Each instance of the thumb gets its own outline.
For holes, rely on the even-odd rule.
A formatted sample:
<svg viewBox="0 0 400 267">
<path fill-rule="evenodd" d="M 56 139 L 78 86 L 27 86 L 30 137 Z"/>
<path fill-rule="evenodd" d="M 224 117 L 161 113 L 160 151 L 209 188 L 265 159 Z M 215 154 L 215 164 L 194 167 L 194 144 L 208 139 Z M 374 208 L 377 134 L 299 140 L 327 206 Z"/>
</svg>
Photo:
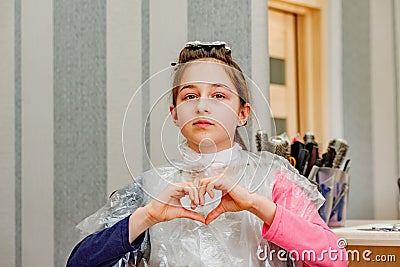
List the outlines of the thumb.
<svg viewBox="0 0 400 267">
<path fill-rule="evenodd" d="M 186 218 L 198 221 L 202 223 L 205 223 L 205 219 L 203 215 L 202 215 L 197 212 L 191 211 L 184 208 L 182 208 L 179 216 L 177 217 L 182 218 Z"/>
<path fill-rule="evenodd" d="M 222 214 L 226 211 L 225 210 L 221 204 L 221 202 L 219 205 L 208 214 L 205 220 L 205 224 L 208 225 Z"/>
</svg>

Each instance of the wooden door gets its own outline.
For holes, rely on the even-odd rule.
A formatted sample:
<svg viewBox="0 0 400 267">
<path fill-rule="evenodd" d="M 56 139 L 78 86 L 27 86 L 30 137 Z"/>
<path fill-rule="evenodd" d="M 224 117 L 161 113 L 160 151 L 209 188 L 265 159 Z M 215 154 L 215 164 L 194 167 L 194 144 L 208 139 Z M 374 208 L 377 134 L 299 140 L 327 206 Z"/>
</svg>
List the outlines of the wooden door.
<svg viewBox="0 0 400 267">
<path fill-rule="evenodd" d="M 286 132 L 290 138 L 294 137 L 299 131 L 298 108 L 297 70 L 296 69 L 296 15 L 276 10 L 268 10 L 269 49 L 270 61 L 270 100 L 273 118 L 276 128 L 276 134 Z"/>
</svg>

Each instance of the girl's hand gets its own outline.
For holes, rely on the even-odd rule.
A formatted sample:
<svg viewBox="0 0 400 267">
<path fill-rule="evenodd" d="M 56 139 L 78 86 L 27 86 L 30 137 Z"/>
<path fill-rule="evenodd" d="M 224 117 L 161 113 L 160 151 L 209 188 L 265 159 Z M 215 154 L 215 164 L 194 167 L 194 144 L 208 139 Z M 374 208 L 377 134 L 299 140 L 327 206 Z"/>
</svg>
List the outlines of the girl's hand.
<svg viewBox="0 0 400 267">
<path fill-rule="evenodd" d="M 150 224 L 153 225 L 157 223 L 162 222 L 168 221 L 177 218 L 187 218 L 198 221 L 204 223 L 205 219 L 202 215 L 196 212 L 187 209 L 182 206 L 180 199 L 188 195 L 191 202 L 190 206 L 194 210 L 199 204 L 199 195 L 197 190 L 193 183 L 171 183 L 165 188 L 157 198 L 152 200 L 149 204 L 144 207 L 146 211 L 146 217 L 150 220 Z"/>
<path fill-rule="evenodd" d="M 194 209 L 199 205 L 199 196 L 196 187 L 191 183 L 172 183 L 165 188 L 156 199 L 153 199 L 150 203 L 143 207 L 138 208 L 137 210 L 130 215 L 129 224 L 129 243 L 133 242 L 137 237 L 147 229 L 157 223 L 171 220 L 177 218 L 187 218 L 205 223 L 205 219 L 201 214 L 184 208 L 180 201 L 184 196 L 188 195 L 191 202 L 191 208 Z"/>
<path fill-rule="evenodd" d="M 213 190 L 221 190 L 223 194 L 221 201 L 217 207 L 208 214 L 205 220 L 205 224 L 209 224 L 220 215 L 226 212 L 236 212 L 244 210 L 248 211 L 254 214 L 269 225 L 271 225 L 275 215 L 276 209 L 276 204 L 269 199 L 255 193 L 251 193 L 245 188 L 225 175 L 219 175 L 221 176 L 203 179 L 199 182 L 199 192 L 200 206 L 205 204 L 204 194 L 208 193 L 212 199 L 214 196 Z"/>
<path fill-rule="evenodd" d="M 251 210 L 252 206 L 252 195 L 248 190 L 231 179 L 223 175 L 215 177 L 201 179 L 199 182 L 199 193 L 200 205 L 205 205 L 205 200 L 204 196 L 207 192 L 211 198 L 214 198 L 214 194 L 213 190 L 221 190 L 223 194 L 221 201 L 218 206 L 207 215 L 205 222 L 207 225 L 214 220 L 223 213 L 228 212 L 236 212 L 244 210 Z"/>
</svg>

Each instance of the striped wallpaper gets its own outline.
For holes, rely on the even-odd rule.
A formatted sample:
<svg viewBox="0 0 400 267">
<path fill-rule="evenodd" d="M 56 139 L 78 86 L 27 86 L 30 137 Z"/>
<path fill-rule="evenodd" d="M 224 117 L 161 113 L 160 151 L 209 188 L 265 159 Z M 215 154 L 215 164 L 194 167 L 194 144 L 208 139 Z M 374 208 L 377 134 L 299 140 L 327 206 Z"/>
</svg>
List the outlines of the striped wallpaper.
<svg viewBox="0 0 400 267">
<path fill-rule="evenodd" d="M 188 39 L 212 38 L 205 34 L 206 29 L 202 23 L 211 7 L 215 16 L 235 12 L 240 20 L 240 30 L 248 34 L 242 39 L 238 39 L 238 32 L 221 22 L 221 27 L 215 26 L 216 33 L 228 30 L 222 37 L 227 41 L 237 43 L 237 54 L 250 70 L 251 10 L 250 1 L 235 1 L 235 5 L 225 3 L 223 10 L 220 1 L 200 7 L 195 1 L 148 1 L 144 0 L 126 1 L 110 1 L 50 0 L 32 3 L 20 0 L 0 2 L 1 47 L 1 114 L 1 176 L 5 186 L 1 186 L 1 200 L 9 205 L 1 207 L 1 224 L 8 228 L 1 235 L 0 266 L 64 266 L 71 250 L 81 237 L 74 227 L 78 222 L 101 206 L 106 200 L 109 193 L 129 182 L 131 178 L 126 168 L 121 147 L 121 126 L 127 102 L 137 87 L 154 73 L 167 66 L 175 59 L 179 50 Z M 150 96 L 149 92 L 142 95 L 142 117 L 147 115 Z M 149 143 L 150 138 L 146 138 L 148 147 L 157 157 L 158 144 Z M 147 169 L 141 158 L 142 154 L 139 150 L 137 169 Z M 167 25 L 162 17 L 166 12 L 172 18 Z M 236 4 L 241 4 L 242 13 L 236 11 Z M 189 26 L 188 13 L 192 20 Z"/>
<path fill-rule="evenodd" d="M 130 182 L 131 178 L 122 155 L 121 128 L 126 107 L 135 90 L 152 75 L 176 60 L 177 53 L 186 41 L 220 39 L 227 41 L 233 49 L 234 55 L 247 74 L 251 74 L 268 96 L 267 1 L 235 0 L 210 1 L 178 0 L 165 1 L 159 0 L 108 1 L 104 0 L 49 0 L 37 1 L 1 0 L 0 5 L 0 105 L 0 223 L 4 229 L 0 232 L 0 266 L 65 266 L 69 253 L 81 237 L 73 227 L 82 219 L 100 207 L 114 190 Z M 374 199 L 373 195 L 381 197 L 384 189 L 375 189 L 378 182 L 377 172 L 383 163 L 372 152 L 379 143 L 375 132 L 368 131 L 377 124 L 377 116 L 382 114 L 378 106 L 387 98 L 377 96 L 376 86 L 369 78 L 379 81 L 381 76 L 373 44 L 379 44 L 370 22 L 382 16 L 388 19 L 393 45 L 386 48 L 387 56 L 397 54 L 397 65 L 393 65 L 393 82 L 390 88 L 393 96 L 398 93 L 399 61 L 399 17 L 384 7 L 376 15 L 367 0 L 342 1 L 341 11 L 342 33 L 338 38 L 344 50 L 339 52 L 343 61 L 338 68 L 342 72 L 343 120 L 338 120 L 346 138 L 351 144 L 351 152 L 355 162 L 351 173 L 353 181 L 363 183 L 360 188 L 351 190 L 350 207 L 353 217 L 366 218 L 379 217 L 394 218 L 393 210 L 397 210 L 397 195 L 391 191 L 384 198 Z M 145 136 L 139 131 L 136 139 L 145 143 L 154 161 L 161 161 L 159 134 L 150 123 Z M 143 121 L 149 110 L 149 103 L 158 93 L 146 91 L 141 96 L 141 112 L 135 115 L 138 122 Z M 138 150 L 134 168 L 140 171 L 147 169 L 144 151 Z M 398 120 L 397 102 L 390 105 L 392 120 Z M 399 134 L 393 126 L 382 125 L 378 127 L 389 127 L 386 132 Z M 399 8 L 399 0 L 391 0 L 390 4 Z M 397 149 L 392 148 L 390 153 L 398 157 Z M 391 162 L 390 167 L 398 168 L 398 162 Z M 387 211 L 377 212 L 384 203 Z M 269 127 L 269 118 L 265 118 L 265 126 Z M 397 169 L 386 174 L 397 175 Z M 400 137 L 394 135 L 395 142 Z"/>
</svg>

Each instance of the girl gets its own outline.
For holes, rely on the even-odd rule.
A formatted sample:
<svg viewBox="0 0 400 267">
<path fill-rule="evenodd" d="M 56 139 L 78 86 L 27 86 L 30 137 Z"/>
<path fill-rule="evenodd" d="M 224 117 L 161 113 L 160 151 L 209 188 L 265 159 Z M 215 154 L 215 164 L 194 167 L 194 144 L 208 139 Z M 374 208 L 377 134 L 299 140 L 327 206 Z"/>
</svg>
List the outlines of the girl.
<svg viewBox="0 0 400 267">
<path fill-rule="evenodd" d="M 133 183 L 115 193 L 106 205 L 79 225 L 82 230 L 98 231 L 87 237 L 74 248 L 66 266 L 302 266 L 347 266 L 346 251 L 337 246 L 337 237 L 320 218 L 317 212 L 323 200 L 317 189 L 295 170 L 285 159 L 267 152 L 254 154 L 244 150 L 237 128 L 246 124 L 251 114 L 248 84 L 240 68 L 232 59 L 230 49 L 220 42 L 212 43 L 193 42 L 186 45 L 181 52 L 175 70 L 170 111 L 174 122 L 186 140 L 181 146 L 182 158 L 144 173 Z"/>
</svg>

